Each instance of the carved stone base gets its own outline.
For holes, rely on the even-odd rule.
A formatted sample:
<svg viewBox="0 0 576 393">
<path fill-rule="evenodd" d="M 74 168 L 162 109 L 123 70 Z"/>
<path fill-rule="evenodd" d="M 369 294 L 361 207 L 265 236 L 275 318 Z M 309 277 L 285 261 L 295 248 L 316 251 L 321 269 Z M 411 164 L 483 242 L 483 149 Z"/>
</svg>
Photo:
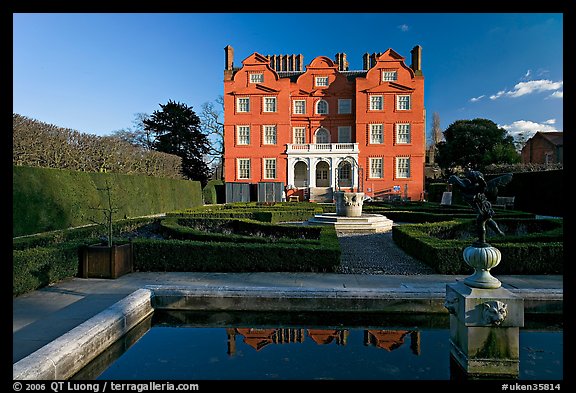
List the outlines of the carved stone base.
<svg viewBox="0 0 576 393">
<path fill-rule="evenodd" d="M 494 376 L 517 377 L 519 372 L 519 328 L 524 325 L 524 307 L 523 298 L 516 296 L 505 288 L 491 289 L 472 288 L 461 282 L 446 285 L 446 299 L 445 306 L 450 313 L 450 335 L 451 357 L 465 373 L 471 376 Z"/>
</svg>

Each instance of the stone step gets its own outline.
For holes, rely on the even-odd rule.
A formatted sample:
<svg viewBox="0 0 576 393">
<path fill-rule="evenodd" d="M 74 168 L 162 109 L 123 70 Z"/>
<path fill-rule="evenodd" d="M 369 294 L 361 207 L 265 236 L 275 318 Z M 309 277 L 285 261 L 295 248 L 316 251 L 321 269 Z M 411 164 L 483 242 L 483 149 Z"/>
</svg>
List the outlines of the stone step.
<svg viewBox="0 0 576 393">
<path fill-rule="evenodd" d="M 337 232 L 346 233 L 371 233 L 392 231 L 393 221 L 380 214 L 364 214 L 360 217 L 350 217 L 338 216 L 334 213 L 326 213 L 324 214 L 317 214 L 306 222 L 307 225 L 333 225 Z"/>
</svg>

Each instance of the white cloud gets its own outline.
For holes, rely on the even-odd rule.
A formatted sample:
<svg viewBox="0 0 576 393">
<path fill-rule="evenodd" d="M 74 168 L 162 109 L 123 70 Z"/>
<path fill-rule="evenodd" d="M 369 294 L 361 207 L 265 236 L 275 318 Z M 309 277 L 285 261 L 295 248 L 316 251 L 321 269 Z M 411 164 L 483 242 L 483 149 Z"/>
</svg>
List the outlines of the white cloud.
<svg viewBox="0 0 576 393">
<path fill-rule="evenodd" d="M 506 93 L 506 92 L 502 90 L 503 91 L 500 91 L 494 95 L 491 95 L 489 98 L 492 100 L 494 100 L 500 97 Z"/>
<path fill-rule="evenodd" d="M 558 92 L 563 88 L 563 81 L 554 82 L 550 80 L 543 79 L 541 80 L 535 80 L 517 83 L 512 90 L 506 91 L 503 90 L 494 95 L 490 96 L 490 99 L 494 100 L 499 98 L 503 96 L 513 97 L 514 98 L 534 93 L 548 91 L 554 91 L 551 96 L 556 97 L 562 97 L 562 92 Z"/>
<path fill-rule="evenodd" d="M 409 26 L 405 24 L 401 24 L 403 25 L 396 26 L 403 32 L 405 32 L 409 30 Z"/>
<path fill-rule="evenodd" d="M 471 98 L 470 101 L 472 102 L 476 102 L 480 100 L 484 97 L 486 96 L 484 95 L 479 95 L 481 96 Z"/>
<path fill-rule="evenodd" d="M 556 123 L 556 119 L 550 119 L 543 122 L 544 123 L 539 123 L 527 120 L 518 120 L 508 125 L 500 125 L 498 126 L 506 130 L 508 134 L 516 138 L 521 134 L 527 138 L 531 137 L 538 131 L 545 132 L 562 131 L 551 125 Z"/>
<path fill-rule="evenodd" d="M 526 75 L 525 73 L 524 78 L 528 78 L 531 74 L 531 70 L 527 70 Z"/>
<path fill-rule="evenodd" d="M 545 98 L 558 98 L 562 99 L 563 97 L 563 91 L 556 91 L 547 97 Z"/>
</svg>

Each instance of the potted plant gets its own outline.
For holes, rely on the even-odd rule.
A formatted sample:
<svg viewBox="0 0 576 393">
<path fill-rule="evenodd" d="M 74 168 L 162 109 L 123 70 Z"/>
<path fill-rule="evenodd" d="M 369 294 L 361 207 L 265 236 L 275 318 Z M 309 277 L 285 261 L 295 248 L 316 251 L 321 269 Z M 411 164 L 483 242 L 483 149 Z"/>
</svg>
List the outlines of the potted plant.
<svg viewBox="0 0 576 393">
<path fill-rule="evenodd" d="M 114 279 L 132 271 L 133 267 L 132 244 L 131 242 L 123 244 L 114 244 L 113 237 L 113 215 L 118 212 L 118 208 L 113 204 L 112 195 L 112 187 L 106 179 L 105 187 L 96 189 L 105 193 L 104 206 L 99 205 L 90 209 L 101 212 L 101 221 L 91 218 L 90 221 L 105 228 L 107 233 L 102 239 L 102 243 L 88 245 L 83 247 L 80 253 L 80 276 L 84 278 L 110 278 Z"/>
</svg>

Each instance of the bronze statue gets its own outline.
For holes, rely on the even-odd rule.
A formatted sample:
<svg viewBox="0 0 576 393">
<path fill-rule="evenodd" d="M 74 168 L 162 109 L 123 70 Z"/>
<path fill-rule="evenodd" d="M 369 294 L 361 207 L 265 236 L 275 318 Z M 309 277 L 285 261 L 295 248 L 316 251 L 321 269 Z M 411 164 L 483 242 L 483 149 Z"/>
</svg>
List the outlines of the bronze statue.
<svg viewBox="0 0 576 393">
<path fill-rule="evenodd" d="M 512 174 L 510 173 L 497 177 L 487 182 L 481 172 L 473 170 L 471 166 L 467 166 L 463 178 L 453 175 L 448 179 L 448 183 L 457 186 L 462 192 L 463 198 L 478 214 L 476 220 L 478 235 L 478 245 L 483 246 L 487 245 L 486 240 L 486 225 L 500 235 L 504 235 L 497 224 L 492 218 L 495 213 L 486 195 L 488 193 L 495 197 L 497 193 L 497 187 L 508 184 L 512 178 Z"/>
</svg>

